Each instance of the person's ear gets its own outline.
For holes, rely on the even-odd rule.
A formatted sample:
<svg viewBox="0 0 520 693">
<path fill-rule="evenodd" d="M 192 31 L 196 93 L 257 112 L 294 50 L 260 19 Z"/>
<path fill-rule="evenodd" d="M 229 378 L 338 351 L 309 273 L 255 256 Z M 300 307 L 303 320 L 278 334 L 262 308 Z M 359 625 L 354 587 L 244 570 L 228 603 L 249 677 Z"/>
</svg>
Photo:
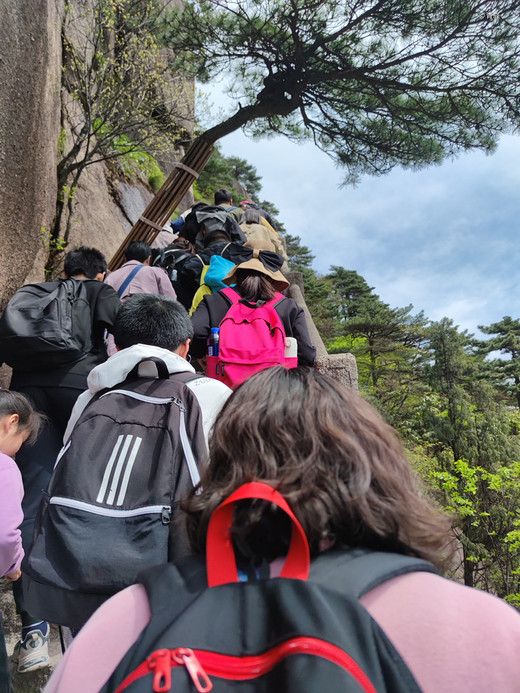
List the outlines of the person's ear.
<svg viewBox="0 0 520 693">
<path fill-rule="evenodd" d="M 185 359 L 186 359 L 189 351 L 189 347 L 191 342 L 191 339 L 187 339 L 184 343 L 181 343 L 174 353 L 178 354 L 180 356 Z"/>
<path fill-rule="evenodd" d="M 5 434 L 9 433 L 13 428 L 15 431 L 18 426 L 19 420 L 19 414 L 12 414 L 4 417 L 0 420 L 0 423 L 3 430 L 2 432 Z"/>
<path fill-rule="evenodd" d="M 106 275 L 106 272 L 98 272 L 94 278 L 96 281 L 103 282 Z"/>
<path fill-rule="evenodd" d="M 148 265 L 149 266 L 151 262 L 151 256 L 149 256 L 143 263 L 144 265 Z"/>
</svg>

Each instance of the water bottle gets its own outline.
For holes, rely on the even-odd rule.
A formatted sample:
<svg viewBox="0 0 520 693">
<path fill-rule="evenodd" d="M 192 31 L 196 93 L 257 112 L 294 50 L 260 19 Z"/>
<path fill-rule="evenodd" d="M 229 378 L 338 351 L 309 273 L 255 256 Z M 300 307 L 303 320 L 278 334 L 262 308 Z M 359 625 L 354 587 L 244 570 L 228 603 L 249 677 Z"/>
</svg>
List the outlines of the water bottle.
<svg viewBox="0 0 520 693">
<path fill-rule="evenodd" d="M 207 344 L 207 356 L 219 356 L 219 344 L 220 330 L 217 326 L 217 328 L 211 328 L 211 332 Z"/>
</svg>

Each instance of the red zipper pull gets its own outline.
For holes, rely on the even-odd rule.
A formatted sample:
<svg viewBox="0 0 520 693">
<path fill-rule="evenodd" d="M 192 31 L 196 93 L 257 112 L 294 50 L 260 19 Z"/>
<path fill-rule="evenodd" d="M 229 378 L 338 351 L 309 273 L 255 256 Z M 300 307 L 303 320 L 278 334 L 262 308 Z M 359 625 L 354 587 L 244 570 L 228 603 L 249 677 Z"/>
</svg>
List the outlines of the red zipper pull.
<svg viewBox="0 0 520 693">
<path fill-rule="evenodd" d="M 212 683 L 199 661 L 192 650 L 188 648 L 178 648 L 172 652 L 172 654 L 174 661 L 185 666 L 193 682 L 198 693 L 207 693 L 213 689 Z"/>
<path fill-rule="evenodd" d="M 154 652 L 149 656 L 148 661 L 149 668 L 155 671 L 153 681 L 153 689 L 154 693 L 168 693 L 171 689 L 171 667 L 170 650 L 166 649 L 162 649 Z"/>
</svg>

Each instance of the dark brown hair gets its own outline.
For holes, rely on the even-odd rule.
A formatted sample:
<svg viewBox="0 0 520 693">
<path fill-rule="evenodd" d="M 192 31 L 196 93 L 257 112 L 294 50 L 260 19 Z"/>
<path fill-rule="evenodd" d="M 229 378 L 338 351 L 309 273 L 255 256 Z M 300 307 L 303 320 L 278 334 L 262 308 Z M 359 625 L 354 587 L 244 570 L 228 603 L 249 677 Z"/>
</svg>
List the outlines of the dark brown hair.
<svg viewBox="0 0 520 693">
<path fill-rule="evenodd" d="M 236 274 L 236 278 L 237 282 L 235 288 L 236 290 L 243 299 L 251 303 L 261 300 L 266 302 L 274 298 L 276 291 L 269 278 L 265 275 L 254 270 L 246 269 L 237 269 Z"/>
<path fill-rule="evenodd" d="M 261 480 L 275 487 L 286 499 L 306 532 L 313 556 L 333 543 L 347 546 L 399 552 L 424 558 L 441 567 L 444 561 L 443 553 L 450 540 L 450 524 L 447 517 L 431 505 L 421 493 L 397 436 L 372 407 L 356 394 L 319 372 L 275 367 L 260 372 L 241 385 L 228 400 L 216 422 L 210 440 L 210 462 L 197 492 L 193 492 L 185 505 L 188 515 L 188 531 L 192 547 L 196 552 L 204 552 L 208 521 L 215 507 L 245 482 Z M 240 547 L 249 542 L 258 559 L 258 550 L 268 560 L 281 553 L 289 538 L 288 533 L 278 541 L 288 524 L 277 524 L 279 516 L 264 502 L 242 503 L 234 519 L 235 542 Z"/>
<path fill-rule="evenodd" d="M 46 419 L 45 416 L 35 411 L 29 398 L 20 393 L 0 388 L 0 418 L 14 414 L 18 414 L 18 431 L 28 431 L 29 435 L 27 439 L 26 443 L 30 444 L 34 443 Z"/>
</svg>

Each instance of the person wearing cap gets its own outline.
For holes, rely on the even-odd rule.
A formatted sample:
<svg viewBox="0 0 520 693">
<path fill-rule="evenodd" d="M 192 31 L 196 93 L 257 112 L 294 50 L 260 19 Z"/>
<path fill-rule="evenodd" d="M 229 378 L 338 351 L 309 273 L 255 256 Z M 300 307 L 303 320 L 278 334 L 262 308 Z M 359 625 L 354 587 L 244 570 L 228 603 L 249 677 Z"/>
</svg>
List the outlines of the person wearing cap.
<svg viewBox="0 0 520 693">
<path fill-rule="evenodd" d="M 234 288 L 244 301 L 251 303 L 272 300 L 276 291 L 281 292 L 288 288 L 289 283 L 280 270 L 285 260 L 274 251 L 272 244 L 268 241 L 254 239 L 241 246 L 230 247 L 230 259 L 236 264 L 223 279 L 223 283 Z M 194 331 L 193 339 L 190 348 L 190 356 L 200 359 L 206 355 L 207 341 L 212 328 L 219 326 L 230 307 L 228 299 L 220 292 L 205 296 L 192 316 Z M 313 366 L 316 358 L 316 350 L 311 341 L 303 310 L 294 299 L 284 297 L 275 307 L 285 329 L 286 337 L 294 337 L 297 342 L 298 365 Z"/>
</svg>

